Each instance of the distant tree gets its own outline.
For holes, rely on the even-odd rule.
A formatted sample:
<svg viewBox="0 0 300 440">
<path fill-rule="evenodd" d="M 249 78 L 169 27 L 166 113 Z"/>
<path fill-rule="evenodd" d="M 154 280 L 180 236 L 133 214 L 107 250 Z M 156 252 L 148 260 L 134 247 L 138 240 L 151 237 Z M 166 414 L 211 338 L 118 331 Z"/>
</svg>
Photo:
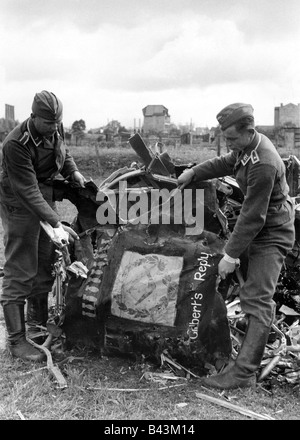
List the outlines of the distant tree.
<svg viewBox="0 0 300 440">
<path fill-rule="evenodd" d="M 14 127 L 18 125 L 18 121 L 16 121 L 9 119 L 1 118 L 0 121 L 0 141 L 3 141 L 6 136 L 11 132 Z"/>
<path fill-rule="evenodd" d="M 118 130 L 118 134 L 127 133 L 129 132 L 125 127 L 120 125 L 119 129 Z"/>
<path fill-rule="evenodd" d="M 1 131 L 5 131 L 9 133 L 17 124 L 18 126 L 18 121 L 17 121 L 10 119 L 1 118 L 0 121 L 0 127 Z"/>
<path fill-rule="evenodd" d="M 73 122 L 72 126 L 72 130 L 74 133 L 77 132 L 81 132 L 81 133 L 85 131 L 86 129 L 86 125 L 84 120 L 80 119 L 80 120 Z"/>
<path fill-rule="evenodd" d="M 170 135 L 173 136 L 180 136 L 181 134 L 181 130 L 178 128 L 172 127 L 169 132 Z"/>
<path fill-rule="evenodd" d="M 74 121 L 71 128 L 72 128 L 72 132 L 75 137 L 75 140 L 77 146 L 78 139 L 79 139 L 83 138 L 85 134 L 84 132 L 86 129 L 86 125 L 84 120 L 81 119 L 77 121 Z"/>
</svg>

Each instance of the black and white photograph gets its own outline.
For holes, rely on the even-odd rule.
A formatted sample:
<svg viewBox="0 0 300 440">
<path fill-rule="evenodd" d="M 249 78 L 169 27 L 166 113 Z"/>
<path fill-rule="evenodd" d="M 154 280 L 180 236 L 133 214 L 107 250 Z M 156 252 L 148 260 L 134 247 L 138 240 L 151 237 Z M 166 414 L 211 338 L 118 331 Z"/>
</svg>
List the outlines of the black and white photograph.
<svg viewBox="0 0 300 440">
<path fill-rule="evenodd" d="M 300 421 L 300 1 L 289 0 L 0 0 L 0 421 L 98 421 L 98 434 L 136 438 L 184 435 L 198 438 L 208 421 Z"/>
</svg>

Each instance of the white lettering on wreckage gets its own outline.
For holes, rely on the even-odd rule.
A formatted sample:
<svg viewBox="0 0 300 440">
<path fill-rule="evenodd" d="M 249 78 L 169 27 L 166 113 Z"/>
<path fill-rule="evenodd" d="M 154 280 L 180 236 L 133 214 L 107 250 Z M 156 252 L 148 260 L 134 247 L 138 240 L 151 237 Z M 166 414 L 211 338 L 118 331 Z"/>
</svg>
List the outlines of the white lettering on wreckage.
<svg viewBox="0 0 300 440">
<path fill-rule="evenodd" d="M 201 317 L 201 311 L 203 295 L 200 291 L 196 291 L 191 299 L 192 300 L 191 304 L 192 308 L 192 318 L 190 322 L 189 321 L 189 326 L 187 332 L 191 340 L 197 339 L 198 335 L 198 328 Z M 212 257 L 212 254 L 204 253 L 206 252 L 201 252 L 201 256 L 197 259 L 199 263 L 197 270 L 194 274 L 194 281 L 202 282 L 206 280 L 207 268 L 212 266 L 208 263 L 209 257 Z"/>
</svg>

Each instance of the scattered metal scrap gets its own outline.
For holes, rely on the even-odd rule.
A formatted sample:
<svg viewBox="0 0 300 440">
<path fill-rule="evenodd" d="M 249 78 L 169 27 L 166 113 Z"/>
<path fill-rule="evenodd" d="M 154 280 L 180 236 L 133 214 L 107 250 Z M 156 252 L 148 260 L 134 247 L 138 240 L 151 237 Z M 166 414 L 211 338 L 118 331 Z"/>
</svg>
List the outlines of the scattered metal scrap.
<svg viewBox="0 0 300 440">
<path fill-rule="evenodd" d="M 141 379 L 144 378 L 145 380 L 153 382 L 166 383 L 166 381 L 171 380 L 175 381 L 183 379 L 184 380 L 188 380 L 185 378 L 183 378 L 174 374 L 173 372 L 168 373 L 160 372 L 153 372 L 147 371 L 142 375 Z"/>
<path fill-rule="evenodd" d="M 53 376 L 56 379 L 58 386 L 59 389 L 63 389 L 67 388 L 67 383 L 65 378 L 62 374 L 60 370 L 57 366 L 53 364 L 52 356 L 49 350 L 44 344 L 45 344 L 49 343 L 52 336 L 53 335 L 49 335 L 49 339 L 45 341 L 46 342 L 42 345 L 37 344 L 31 340 L 32 339 L 27 338 L 28 342 L 29 342 L 34 346 L 45 353 L 47 358 L 47 367 L 49 371 Z"/>
<path fill-rule="evenodd" d="M 153 391 L 153 388 L 117 388 L 97 387 L 86 387 L 83 389 L 94 391 L 105 391 L 128 392 L 138 392 Z M 169 389 L 186 385 L 186 383 L 180 383 L 182 384 L 169 385 L 163 386 L 156 389 L 157 391 Z"/>
<path fill-rule="evenodd" d="M 26 419 L 20 410 L 18 410 L 16 411 L 21 420 L 26 420 Z"/>
<path fill-rule="evenodd" d="M 210 402 L 218 405 L 247 416 L 251 418 L 251 419 L 264 420 L 277 420 L 275 419 L 270 416 L 256 413 L 248 409 L 244 408 L 239 405 L 235 405 L 224 400 L 219 399 L 202 393 L 196 393 L 196 397 Z"/>
<path fill-rule="evenodd" d="M 173 372 L 179 376 L 188 378 L 192 377 L 196 378 L 200 377 L 198 376 L 189 370 L 173 360 L 171 357 L 166 355 L 166 351 L 161 354 L 161 367 L 166 366 L 170 368 Z"/>
</svg>

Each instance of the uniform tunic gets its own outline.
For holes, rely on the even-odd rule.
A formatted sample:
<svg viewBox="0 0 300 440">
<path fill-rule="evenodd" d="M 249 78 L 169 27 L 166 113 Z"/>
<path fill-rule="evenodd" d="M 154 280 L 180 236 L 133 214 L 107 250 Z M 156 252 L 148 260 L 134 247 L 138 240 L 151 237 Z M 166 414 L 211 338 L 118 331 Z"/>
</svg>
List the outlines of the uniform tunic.
<svg viewBox="0 0 300 440">
<path fill-rule="evenodd" d="M 57 212 L 51 184 L 51 180 L 60 173 L 63 177 L 67 177 L 73 172 L 78 170 L 74 160 L 66 150 L 61 133 L 56 133 L 50 141 L 42 138 L 35 129 L 33 121 L 29 118 L 10 132 L 4 141 L 3 146 L 2 172 L 0 179 L 0 212 L 4 231 L 5 261 L 4 268 L 3 289 L 1 299 L 3 305 L 11 302 L 23 304 L 28 296 L 50 291 L 53 283 L 52 266 L 54 255 L 54 246 L 40 225 L 40 220 L 45 220 L 53 226 L 60 220 Z"/>
<path fill-rule="evenodd" d="M 239 258 L 246 250 L 248 254 L 248 269 L 246 281 L 240 292 L 241 307 L 246 314 L 253 315 L 269 327 L 272 323 L 275 303 L 272 299 L 285 256 L 292 248 L 295 240 L 294 217 L 294 209 L 288 194 L 289 190 L 285 175 L 285 166 L 272 142 L 265 136 L 255 131 L 254 138 L 250 145 L 240 152 L 233 152 L 204 162 L 193 167 L 197 181 L 230 175 L 234 175 L 244 195 L 242 207 L 233 231 L 225 247 L 225 251 L 231 258 Z"/>
</svg>

